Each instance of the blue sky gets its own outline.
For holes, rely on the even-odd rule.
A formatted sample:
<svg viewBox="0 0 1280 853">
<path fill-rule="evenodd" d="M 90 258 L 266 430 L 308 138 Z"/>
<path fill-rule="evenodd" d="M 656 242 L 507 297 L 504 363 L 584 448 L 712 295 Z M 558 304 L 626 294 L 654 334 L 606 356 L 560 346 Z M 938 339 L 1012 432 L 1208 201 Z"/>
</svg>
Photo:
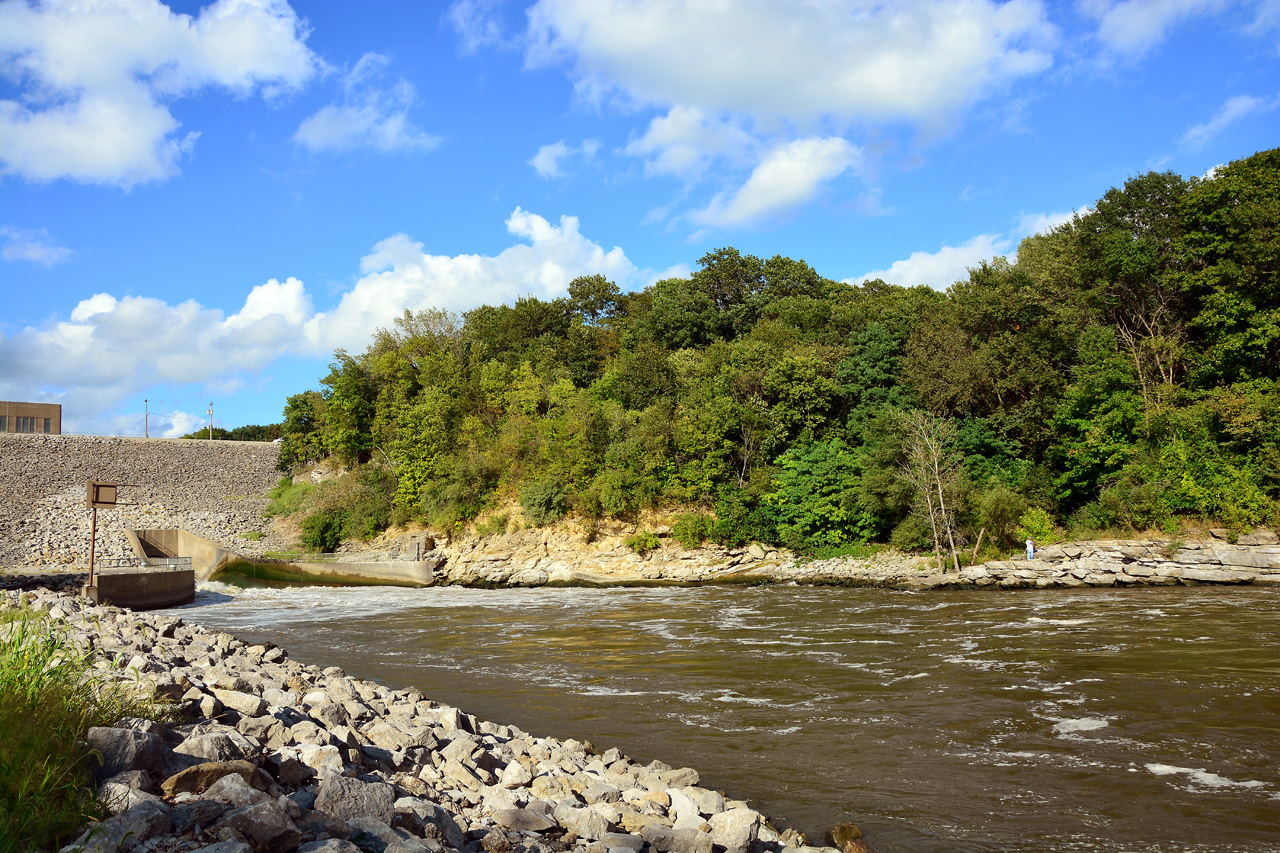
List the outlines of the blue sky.
<svg viewBox="0 0 1280 853">
<path fill-rule="evenodd" d="M 141 435 L 144 397 L 153 413 L 152 434 L 181 434 L 204 422 L 210 401 L 220 426 L 278 421 L 285 396 L 317 386 L 336 347 L 359 351 L 400 312 L 435 306 L 460 311 L 525 295 L 554 298 L 575 276 L 603 272 L 627 290 L 695 268 L 699 257 L 719 247 L 805 259 L 825 276 L 857 282 L 868 275 L 944 289 L 980 260 L 1014 253 L 1020 238 L 1058 223 L 1128 177 L 1156 168 L 1191 176 L 1280 143 L 1280 1 L 1152 0 L 866 2 L 826 0 L 572 0 L 349 3 L 221 0 L 210 5 L 149 0 L 0 0 L 0 399 L 62 402 L 66 432 Z"/>
</svg>

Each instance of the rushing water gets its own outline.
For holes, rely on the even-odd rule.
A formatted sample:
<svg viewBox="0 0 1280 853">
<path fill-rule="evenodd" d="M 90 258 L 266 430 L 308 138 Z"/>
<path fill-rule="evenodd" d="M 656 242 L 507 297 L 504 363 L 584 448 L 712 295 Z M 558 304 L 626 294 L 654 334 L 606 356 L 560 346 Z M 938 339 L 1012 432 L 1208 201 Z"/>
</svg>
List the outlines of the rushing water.
<svg viewBox="0 0 1280 853">
<path fill-rule="evenodd" d="M 398 687 L 417 685 L 430 697 L 536 734 L 589 739 L 601 749 L 616 745 L 632 756 L 699 768 L 703 781 L 817 837 L 836 821 L 856 821 L 879 851 L 1280 851 L 1280 590 L 1195 588 L 1116 590 L 912 593 L 873 589 L 754 587 L 505 590 L 350 588 L 233 589 L 217 585 L 174 613 L 251 639 L 271 639 L 303 661 L 332 665 Z"/>
</svg>

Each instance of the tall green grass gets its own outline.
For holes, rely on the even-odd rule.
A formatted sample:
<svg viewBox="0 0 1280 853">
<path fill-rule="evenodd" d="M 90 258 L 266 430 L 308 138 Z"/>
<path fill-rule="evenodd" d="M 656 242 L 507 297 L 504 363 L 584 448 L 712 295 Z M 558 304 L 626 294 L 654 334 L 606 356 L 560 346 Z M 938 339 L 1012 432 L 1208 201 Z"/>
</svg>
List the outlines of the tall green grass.
<svg viewBox="0 0 1280 853">
<path fill-rule="evenodd" d="M 106 682 L 93 677 L 92 656 L 76 650 L 65 628 L 28 609 L 0 609 L 0 853 L 52 850 L 80 833 L 88 820 L 103 814 L 92 789 L 87 732 L 93 726 L 112 725 L 127 716 L 147 714 L 152 704 L 123 682 Z"/>
</svg>

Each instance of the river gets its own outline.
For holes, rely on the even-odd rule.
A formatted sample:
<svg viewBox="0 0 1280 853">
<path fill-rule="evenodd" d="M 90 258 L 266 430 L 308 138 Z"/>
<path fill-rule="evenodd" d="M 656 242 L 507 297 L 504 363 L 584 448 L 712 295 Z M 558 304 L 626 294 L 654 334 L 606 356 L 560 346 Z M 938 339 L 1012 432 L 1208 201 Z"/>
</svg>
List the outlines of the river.
<svg viewBox="0 0 1280 853">
<path fill-rule="evenodd" d="M 990 592 L 733 586 L 692 588 L 490 590 L 302 587 L 237 589 L 214 583 L 177 614 L 255 641 L 272 640 L 302 661 L 332 666 L 397 687 L 418 686 L 429 697 L 535 734 L 591 740 L 601 750 L 614 745 L 636 758 L 697 767 L 704 786 L 718 788 L 820 839 L 824 829 L 839 821 L 857 822 L 880 853 L 975 851 L 1280 851 L 1280 590 L 1208 587 Z"/>
</svg>

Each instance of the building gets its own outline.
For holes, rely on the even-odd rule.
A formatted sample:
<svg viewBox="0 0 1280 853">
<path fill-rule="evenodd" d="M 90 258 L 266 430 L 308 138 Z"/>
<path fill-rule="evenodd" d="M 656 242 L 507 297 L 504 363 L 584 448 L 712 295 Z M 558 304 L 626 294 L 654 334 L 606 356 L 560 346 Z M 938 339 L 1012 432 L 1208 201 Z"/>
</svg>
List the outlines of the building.
<svg viewBox="0 0 1280 853">
<path fill-rule="evenodd" d="M 60 435 L 62 431 L 61 417 L 63 407 L 59 404 L 51 404 L 5 401 L 0 401 L 0 433 L 27 433 Z"/>
</svg>

